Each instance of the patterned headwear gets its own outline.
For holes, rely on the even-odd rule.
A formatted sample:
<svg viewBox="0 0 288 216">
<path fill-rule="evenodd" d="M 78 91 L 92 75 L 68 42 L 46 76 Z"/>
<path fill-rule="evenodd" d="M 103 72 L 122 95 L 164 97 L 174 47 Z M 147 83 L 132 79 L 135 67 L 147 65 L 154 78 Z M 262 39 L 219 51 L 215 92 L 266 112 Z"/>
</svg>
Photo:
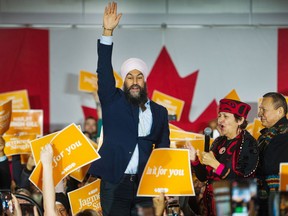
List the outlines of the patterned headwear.
<svg viewBox="0 0 288 216">
<path fill-rule="evenodd" d="M 251 106 L 247 104 L 240 101 L 238 101 L 230 99 L 221 99 L 220 102 L 219 112 L 226 112 L 238 115 L 238 116 L 243 117 L 246 119 L 248 114 L 251 109 Z"/>
<path fill-rule="evenodd" d="M 127 74 L 131 71 L 135 69 L 139 71 L 143 74 L 144 78 L 145 82 L 146 81 L 148 74 L 148 68 L 146 64 L 143 60 L 136 58 L 129 58 L 122 64 L 121 69 L 121 76 L 124 81 L 125 79 Z"/>
</svg>

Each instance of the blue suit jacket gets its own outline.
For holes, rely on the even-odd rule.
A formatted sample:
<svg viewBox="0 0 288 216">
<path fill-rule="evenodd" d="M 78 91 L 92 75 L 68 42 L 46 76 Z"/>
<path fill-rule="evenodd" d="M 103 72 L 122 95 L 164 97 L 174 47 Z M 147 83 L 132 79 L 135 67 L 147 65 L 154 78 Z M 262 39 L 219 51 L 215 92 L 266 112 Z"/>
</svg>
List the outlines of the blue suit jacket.
<svg viewBox="0 0 288 216">
<path fill-rule="evenodd" d="M 103 144 L 99 151 L 101 159 L 93 162 L 89 172 L 93 175 L 99 177 L 104 180 L 113 183 L 118 183 L 122 178 L 134 151 L 136 145 L 138 142 L 139 154 L 138 174 L 140 178 L 148 159 L 152 151 L 153 144 L 155 144 L 155 148 L 167 148 L 170 146 L 168 121 L 168 114 L 166 108 L 157 104 L 152 101 L 150 104 L 153 120 L 151 131 L 149 135 L 144 137 L 138 137 L 139 106 L 134 106 L 128 102 L 122 90 L 115 87 L 115 82 L 111 60 L 113 45 L 107 45 L 101 44 L 98 40 L 98 67 L 97 71 L 98 75 L 98 93 L 102 108 L 103 126 L 103 133 L 104 135 Z"/>
</svg>

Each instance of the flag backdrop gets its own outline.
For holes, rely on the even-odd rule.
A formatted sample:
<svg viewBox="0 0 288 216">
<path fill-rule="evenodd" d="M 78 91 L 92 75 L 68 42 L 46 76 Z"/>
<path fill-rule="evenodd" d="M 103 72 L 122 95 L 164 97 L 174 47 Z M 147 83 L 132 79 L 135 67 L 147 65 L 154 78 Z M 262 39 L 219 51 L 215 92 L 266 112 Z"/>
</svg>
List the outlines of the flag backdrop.
<svg viewBox="0 0 288 216">
<path fill-rule="evenodd" d="M 49 31 L 47 30 L 26 29 L 0 29 L 0 83 L 0 93 L 4 92 L 18 90 L 27 89 L 28 91 L 30 106 L 33 109 L 43 109 L 44 113 L 44 134 L 49 131 L 50 114 L 49 79 Z"/>
<path fill-rule="evenodd" d="M 288 91 L 288 29 L 257 28 L 237 29 L 206 28 L 202 29 L 168 29 L 164 32 L 160 29 L 151 30 L 123 29 L 117 29 L 114 35 L 113 62 L 114 70 L 119 72 L 122 62 L 130 57 L 138 57 L 143 59 L 148 65 L 150 72 L 147 82 L 150 97 L 154 89 L 185 101 L 185 103 L 180 122 L 172 122 L 176 125 L 184 129 L 196 132 L 203 129 L 209 120 L 217 116 L 217 107 L 218 101 L 232 90 L 236 90 L 242 100 L 249 103 L 257 103 L 258 98 L 268 91 L 278 91 L 287 95 Z M 80 69 L 92 72 L 96 71 L 97 56 L 96 51 L 97 37 L 101 35 L 101 29 L 96 30 L 78 29 L 57 29 L 43 30 L 26 28 L 24 29 L 0 29 L 0 67 L 1 79 L 0 92 L 27 89 L 32 109 L 44 109 L 45 132 L 57 130 L 73 122 L 78 124 L 83 122 L 84 116 L 82 106 L 87 107 L 87 97 L 90 101 L 88 108 L 93 109 L 93 97 L 78 91 L 78 76 Z"/>
</svg>

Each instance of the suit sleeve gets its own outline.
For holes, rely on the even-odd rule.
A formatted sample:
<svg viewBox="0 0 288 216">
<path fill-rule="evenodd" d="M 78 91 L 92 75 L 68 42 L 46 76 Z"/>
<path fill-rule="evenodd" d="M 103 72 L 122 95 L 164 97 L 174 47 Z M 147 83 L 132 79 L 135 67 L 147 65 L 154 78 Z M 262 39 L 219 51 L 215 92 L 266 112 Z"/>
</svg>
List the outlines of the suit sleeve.
<svg viewBox="0 0 288 216">
<path fill-rule="evenodd" d="M 97 48 L 98 56 L 97 72 L 98 74 L 98 93 L 101 104 L 102 105 L 112 100 L 116 93 L 115 80 L 113 73 L 112 60 L 112 53 L 113 45 L 105 45 L 100 43 L 100 40 L 98 40 L 98 50 Z"/>
<path fill-rule="evenodd" d="M 206 181 L 207 180 L 207 176 L 208 174 L 206 168 L 206 166 L 201 164 L 197 156 L 197 160 L 195 162 L 191 162 L 191 164 L 195 172 L 197 178 L 202 182 Z"/>
</svg>

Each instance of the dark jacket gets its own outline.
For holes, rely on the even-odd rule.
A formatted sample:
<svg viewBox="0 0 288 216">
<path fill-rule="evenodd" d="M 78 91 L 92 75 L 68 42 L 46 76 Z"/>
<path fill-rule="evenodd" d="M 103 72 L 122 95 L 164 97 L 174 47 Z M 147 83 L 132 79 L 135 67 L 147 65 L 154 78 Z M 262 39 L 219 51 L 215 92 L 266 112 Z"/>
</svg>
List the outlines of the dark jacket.
<svg viewBox="0 0 288 216">
<path fill-rule="evenodd" d="M 92 175 L 97 176 L 108 182 L 114 183 L 118 183 L 123 176 L 129 162 L 131 158 L 136 145 L 138 142 L 139 154 L 138 174 L 140 178 L 142 173 L 153 148 L 154 143 L 156 148 L 170 147 L 168 120 L 168 114 L 165 108 L 151 101 L 150 105 L 153 119 L 151 132 L 148 136 L 142 137 L 138 137 L 139 106 L 135 106 L 128 102 L 122 90 L 115 87 L 115 80 L 113 74 L 113 70 L 111 62 L 112 50 L 113 45 L 107 45 L 101 44 L 98 40 L 98 93 L 102 108 L 103 124 L 103 131 L 104 135 L 103 144 L 99 152 L 101 158 L 93 163 L 89 171 Z"/>
<path fill-rule="evenodd" d="M 257 176 L 262 176 L 279 175 L 279 166 L 281 162 L 288 162 L 288 120 L 284 117 L 278 121 L 272 128 L 268 129 L 266 128 L 261 130 L 261 135 L 258 139 L 260 152 L 260 163 L 257 170 Z M 270 139 L 270 138 L 266 136 L 272 131 L 277 130 L 279 130 L 280 126 L 282 128 L 280 133 L 280 131 Z M 269 140 L 266 146 L 262 148 L 262 139 L 264 139 Z"/>
<path fill-rule="evenodd" d="M 0 189 L 10 189 L 11 185 L 11 175 L 9 165 L 7 157 L 5 161 L 0 162 Z"/>
</svg>

